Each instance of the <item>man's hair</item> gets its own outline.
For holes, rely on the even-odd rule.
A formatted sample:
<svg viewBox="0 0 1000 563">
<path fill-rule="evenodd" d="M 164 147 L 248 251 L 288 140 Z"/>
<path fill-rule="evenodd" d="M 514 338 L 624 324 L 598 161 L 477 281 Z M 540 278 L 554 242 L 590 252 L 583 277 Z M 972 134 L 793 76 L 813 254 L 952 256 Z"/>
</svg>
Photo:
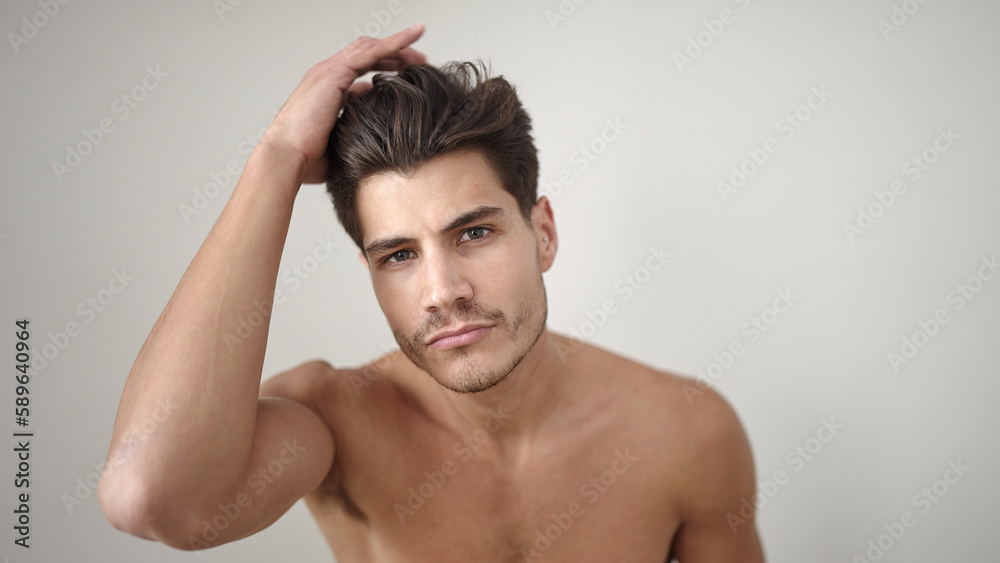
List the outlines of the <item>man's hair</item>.
<svg viewBox="0 0 1000 563">
<path fill-rule="evenodd" d="M 530 119 L 517 96 L 515 87 L 501 76 L 489 77 L 489 71 L 481 60 L 476 62 L 450 62 L 439 68 L 426 64 L 406 65 L 397 73 L 379 73 L 372 78 L 372 89 L 360 95 L 350 94 L 331 133 L 326 155 L 328 163 L 327 188 L 342 226 L 362 251 L 363 245 L 356 205 L 356 194 L 362 179 L 388 170 L 409 178 L 425 161 L 465 148 L 476 150 L 484 156 L 508 192 L 514 197 L 525 220 L 530 222 L 530 213 L 536 199 L 538 172 L 537 151 L 532 140 Z"/>
</svg>

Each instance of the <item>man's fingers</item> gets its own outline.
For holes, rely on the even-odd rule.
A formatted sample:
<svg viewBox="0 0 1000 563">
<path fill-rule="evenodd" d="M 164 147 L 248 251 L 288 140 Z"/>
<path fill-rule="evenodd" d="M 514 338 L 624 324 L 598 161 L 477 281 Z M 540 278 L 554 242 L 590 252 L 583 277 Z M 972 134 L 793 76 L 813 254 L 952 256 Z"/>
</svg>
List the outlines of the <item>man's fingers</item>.
<svg viewBox="0 0 1000 563">
<path fill-rule="evenodd" d="M 421 23 L 419 28 L 409 28 L 383 39 L 378 39 L 366 36 L 360 36 L 338 53 L 312 67 L 306 74 L 316 78 L 333 75 L 339 88 L 346 89 L 358 78 L 372 71 L 398 71 L 406 64 L 414 63 L 419 64 L 427 62 L 425 55 L 407 45 L 419 38 L 424 29 Z"/>
<path fill-rule="evenodd" d="M 427 59 L 425 55 L 411 48 L 408 48 L 396 54 L 382 58 L 373 66 L 372 70 L 397 70 L 408 64 L 423 64 L 427 63 Z"/>
<path fill-rule="evenodd" d="M 360 95 L 368 91 L 373 87 L 371 81 L 356 81 L 350 86 L 348 90 L 348 94 Z M 346 101 L 346 96 L 344 97 L 345 101 Z"/>
<path fill-rule="evenodd" d="M 422 23 L 418 23 L 413 26 L 389 36 L 381 40 L 387 50 L 382 56 L 392 53 L 398 53 L 412 43 L 419 39 L 425 29 Z"/>
<path fill-rule="evenodd" d="M 421 23 L 416 28 L 412 27 L 382 39 L 376 39 L 368 37 L 359 37 L 342 52 L 346 54 L 346 61 L 349 67 L 356 71 L 359 76 L 376 69 L 375 65 L 382 59 L 388 59 L 399 58 L 402 51 L 408 48 L 407 46 L 415 41 L 422 35 L 424 28 Z M 400 59 L 406 61 L 415 58 L 415 50 L 411 49 Z"/>
<path fill-rule="evenodd" d="M 406 64 L 422 64 L 427 63 L 427 57 L 419 51 L 410 47 L 407 47 L 399 51 L 397 57 Z"/>
<path fill-rule="evenodd" d="M 400 71 L 406 64 L 410 64 L 410 61 L 406 61 L 396 58 L 390 58 L 382 58 L 372 66 L 372 71 Z"/>
</svg>

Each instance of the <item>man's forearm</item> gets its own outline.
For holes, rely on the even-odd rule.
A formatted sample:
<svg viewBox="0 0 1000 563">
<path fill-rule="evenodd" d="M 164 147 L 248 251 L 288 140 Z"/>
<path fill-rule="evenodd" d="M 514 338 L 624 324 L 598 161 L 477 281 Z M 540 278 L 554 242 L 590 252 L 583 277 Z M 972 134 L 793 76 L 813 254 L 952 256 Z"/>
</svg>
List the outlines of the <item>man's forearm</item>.
<svg viewBox="0 0 1000 563">
<path fill-rule="evenodd" d="M 277 272 L 299 184 L 301 161 L 277 148 L 260 145 L 251 156 L 223 212 L 189 266 L 139 352 L 126 382 L 113 432 L 108 464 L 101 486 L 101 499 L 106 511 L 120 502 L 163 507 L 163 503 L 194 508 L 232 490 L 247 466 L 253 442 L 257 402 Z M 264 316 L 264 322 L 247 334 L 237 332 L 238 324 L 252 314 Z"/>
</svg>

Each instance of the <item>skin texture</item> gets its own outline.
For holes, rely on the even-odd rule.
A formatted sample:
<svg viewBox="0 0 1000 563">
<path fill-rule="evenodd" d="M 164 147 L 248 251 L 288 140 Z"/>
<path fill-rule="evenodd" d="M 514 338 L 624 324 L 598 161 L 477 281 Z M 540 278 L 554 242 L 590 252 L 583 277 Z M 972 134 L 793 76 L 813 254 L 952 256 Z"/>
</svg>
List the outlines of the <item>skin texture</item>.
<svg viewBox="0 0 1000 563">
<path fill-rule="evenodd" d="M 384 248 L 366 258 L 378 301 L 400 346 L 410 360 L 447 388 L 461 392 L 481 391 L 498 383 L 524 358 L 544 329 L 546 307 L 540 253 L 533 231 L 517 209 L 516 201 L 502 186 L 486 162 L 478 153 L 466 152 L 443 156 L 423 165 L 410 180 L 394 174 L 383 174 L 364 181 L 358 195 L 359 214 L 363 232 L 371 239 L 415 239 L 413 244 Z M 428 338 L 443 330 L 482 324 L 488 331 L 482 343 L 442 351 L 427 345 Z M 492 217 L 443 229 L 465 214 L 486 208 L 495 210 Z M 539 210 L 539 232 L 544 227 Z"/>
<path fill-rule="evenodd" d="M 312 67 L 280 110 L 250 158 L 226 206 L 138 352 L 123 391 L 98 492 L 102 510 L 115 528 L 180 549 L 205 549 L 261 532 L 303 497 L 340 562 L 665 561 L 671 553 L 684 563 L 761 562 L 763 558 L 749 504 L 754 498 L 753 461 L 744 431 L 732 408 L 710 388 L 548 331 L 543 274 L 553 265 L 559 240 L 550 203 L 541 197 L 526 220 L 480 154 L 463 150 L 425 162 L 410 178 L 385 173 L 363 181 L 358 201 L 367 266 L 377 298 L 401 349 L 360 368 L 335 368 L 323 360 L 309 361 L 260 383 L 277 275 L 295 198 L 302 184 L 323 181 L 326 145 L 345 95 L 372 87 L 359 79 L 370 71 L 394 71 L 427 58 L 410 46 L 424 31 L 419 25 L 382 39 L 360 37 L 344 50 Z M 437 335 L 476 326 L 475 338 L 441 347 Z"/>
<path fill-rule="evenodd" d="M 528 224 L 485 160 L 476 152 L 459 152 L 429 161 L 410 178 L 388 173 L 365 181 L 358 196 L 365 246 L 375 239 L 404 241 L 362 258 L 370 270 L 375 293 L 402 350 L 355 370 L 313 365 L 309 374 L 294 371 L 265 382 L 260 394 L 284 397 L 309 406 L 329 425 L 335 445 L 335 460 L 323 484 L 305 499 L 339 561 L 667 561 L 670 551 L 682 561 L 763 561 L 753 521 L 732 529 L 725 515 L 740 515 L 740 498 L 753 499 L 754 479 L 749 447 L 737 417 L 723 399 L 708 389 L 689 402 L 683 385 L 702 390 L 691 380 L 658 371 L 600 349 L 574 341 L 545 329 L 545 295 L 540 274 L 553 264 L 558 240 L 549 203 L 541 197 Z M 428 332 L 461 325 L 484 325 L 493 327 L 475 343 L 440 352 L 425 343 Z M 455 224 L 453 219 L 481 207 L 499 207 L 503 213 L 487 219 Z M 451 389 L 485 388 L 482 392 L 462 393 Z"/>
</svg>

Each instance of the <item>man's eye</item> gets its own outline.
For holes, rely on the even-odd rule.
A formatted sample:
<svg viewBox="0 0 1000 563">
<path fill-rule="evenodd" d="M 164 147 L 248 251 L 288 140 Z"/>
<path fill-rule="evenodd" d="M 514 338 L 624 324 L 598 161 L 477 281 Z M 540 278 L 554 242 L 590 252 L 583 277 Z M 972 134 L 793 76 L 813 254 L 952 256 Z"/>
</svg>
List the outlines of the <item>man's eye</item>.
<svg viewBox="0 0 1000 563">
<path fill-rule="evenodd" d="M 479 239 L 484 237 L 489 233 L 489 229 L 482 227 L 472 227 L 464 231 L 463 235 L 459 241 L 465 242 L 464 241 Z"/>
<path fill-rule="evenodd" d="M 411 250 L 400 250 L 393 253 L 386 257 L 385 262 L 390 263 L 402 262 L 410 256 Z"/>
</svg>

